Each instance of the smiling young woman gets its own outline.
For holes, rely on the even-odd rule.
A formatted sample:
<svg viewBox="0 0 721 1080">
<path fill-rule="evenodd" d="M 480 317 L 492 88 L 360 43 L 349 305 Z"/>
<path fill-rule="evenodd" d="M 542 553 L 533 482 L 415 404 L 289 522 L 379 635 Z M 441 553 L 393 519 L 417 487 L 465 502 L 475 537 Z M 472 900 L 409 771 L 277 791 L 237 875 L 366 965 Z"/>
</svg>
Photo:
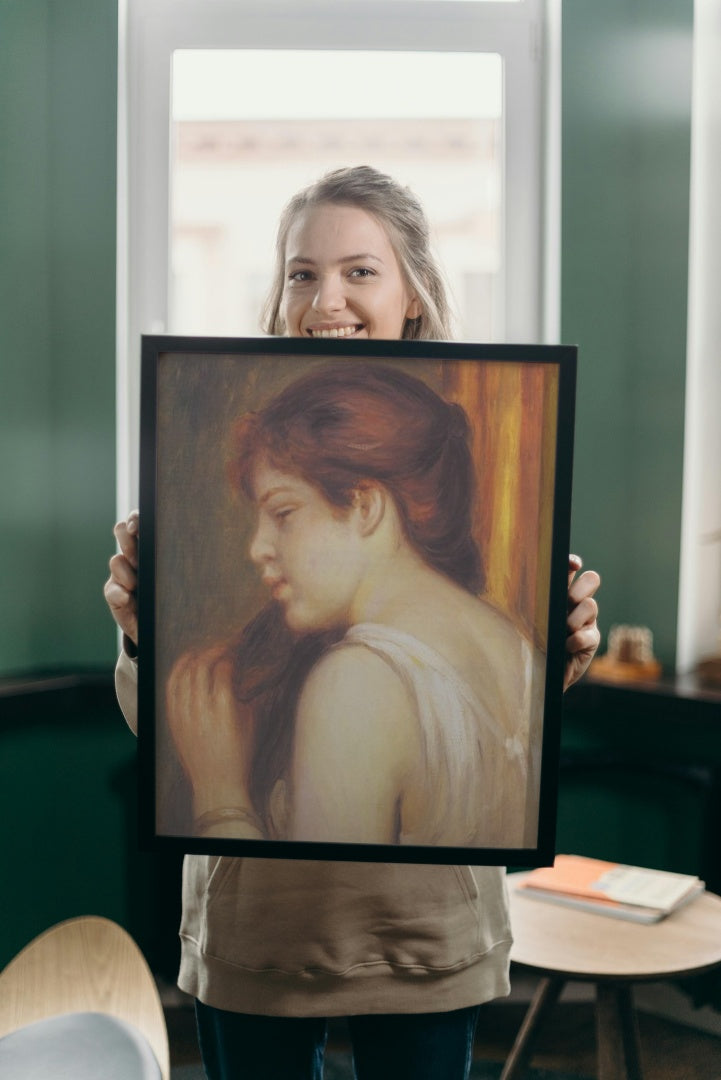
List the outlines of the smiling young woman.
<svg viewBox="0 0 721 1080">
<path fill-rule="evenodd" d="M 321 1077 L 328 1016 L 348 1016 L 358 1080 L 462 1080 L 469 1075 L 474 1028 L 480 1003 L 509 992 L 510 931 L 503 868 L 314 862 L 186 856 L 184 868 L 180 987 L 196 998 L 200 1046 L 210 1080 L 242 1075 L 250 1080 Z M 171 691 L 182 701 L 180 741 L 206 748 L 186 761 L 204 801 L 195 807 L 208 834 L 266 835 L 267 822 L 294 800 L 299 772 L 291 767 L 286 794 L 271 783 L 279 761 L 293 761 L 293 722 L 301 723 L 300 749 L 327 690 L 325 661 L 348 621 L 358 616 L 359 587 L 370 568 L 362 534 L 390 483 L 351 484 L 341 505 L 305 475 L 269 453 L 246 475 L 260 514 L 253 555 L 286 620 L 272 607 L 236 641 L 234 657 L 223 642 L 199 663 L 191 656 Z M 451 335 L 443 280 L 430 252 L 425 214 L 414 195 L 388 177 L 364 166 L 332 173 L 291 200 L 279 224 L 275 277 L 266 313 L 266 329 L 273 334 L 446 339 Z M 422 547 L 412 514 L 400 515 L 410 568 L 435 584 L 439 626 L 426 619 L 426 629 L 454 641 L 444 597 L 451 595 L 477 612 L 480 574 L 471 550 L 455 551 L 452 562 L 420 566 Z M 594 595 L 600 580 L 570 559 L 566 685 L 581 676 L 599 645 Z M 105 597 L 120 628 L 137 642 L 137 513 L 114 530 L 121 550 L 111 561 Z M 304 541 L 310 517 L 331 554 L 351 545 L 352 587 L 330 574 L 338 588 L 318 608 L 301 601 L 296 566 L 312 581 L 317 568 Z M 399 730 L 413 732 L 414 718 L 392 671 L 370 713 L 382 718 L 396 717 Z M 118 661 L 118 695 L 129 723 L 135 723 L 137 670 L 125 651 Z M 274 723 L 278 737 L 265 746 L 256 774 L 265 778 L 257 791 L 250 782 L 247 761 L 259 729 Z M 400 614 L 374 609 L 373 618 L 406 637 L 424 623 L 416 610 L 413 626 L 400 625 Z M 343 710 L 337 699 L 319 730 L 323 742 L 329 741 Z M 385 662 L 364 643 L 352 643 L 375 669 Z M 372 805 L 397 805 L 388 785 L 379 788 Z M 300 655 L 290 623 L 313 631 L 299 636 L 312 647 Z M 458 659 L 469 681 L 479 678 L 471 654 Z M 456 528 L 434 550 L 442 551 L 465 530 Z M 356 700 L 373 683 L 361 675 Z M 450 567 L 459 561 L 465 568 L 458 577 Z M 371 761 L 370 775 L 387 775 Z"/>
</svg>

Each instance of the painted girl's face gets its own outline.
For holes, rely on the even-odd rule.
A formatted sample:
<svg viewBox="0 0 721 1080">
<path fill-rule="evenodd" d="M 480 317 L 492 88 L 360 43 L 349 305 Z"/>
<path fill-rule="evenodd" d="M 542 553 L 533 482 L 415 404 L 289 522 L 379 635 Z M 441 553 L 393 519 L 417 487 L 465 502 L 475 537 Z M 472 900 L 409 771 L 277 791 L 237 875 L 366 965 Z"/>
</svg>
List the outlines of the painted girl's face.
<svg viewBox="0 0 721 1080">
<path fill-rule="evenodd" d="M 385 229 L 375 217 L 359 207 L 328 203 L 310 208 L 300 215 L 289 230 L 286 247 L 285 282 L 281 306 L 288 336 L 397 339 L 401 337 L 406 318 L 416 318 L 421 312 L 420 304 L 405 282 L 396 254 Z"/>
<path fill-rule="evenodd" d="M 282 606 L 288 627 L 295 632 L 307 632 L 345 626 L 349 623 L 351 606 L 361 580 L 363 569 L 360 532 L 356 527 L 356 512 L 352 507 L 345 511 L 331 505 L 317 489 L 296 475 L 279 470 L 261 461 L 254 471 L 253 490 L 258 516 L 257 524 L 250 548 L 250 556 L 274 599 Z"/>
</svg>

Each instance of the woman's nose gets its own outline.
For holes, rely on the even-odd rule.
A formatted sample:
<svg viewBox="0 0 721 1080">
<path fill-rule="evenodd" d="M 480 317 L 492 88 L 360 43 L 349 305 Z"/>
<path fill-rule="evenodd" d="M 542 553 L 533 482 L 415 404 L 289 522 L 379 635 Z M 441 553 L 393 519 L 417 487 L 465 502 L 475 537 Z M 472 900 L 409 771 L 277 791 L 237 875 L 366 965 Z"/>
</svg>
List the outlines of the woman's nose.
<svg viewBox="0 0 721 1080">
<path fill-rule="evenodd" d="M 345 306 L 345 298 L 342 283 L 338 276 L 334 274 L 321 277 L 318 282 L 313 304 L 314 309 L 321 314 L 329 314 L 337 312 Z"/>
<path fill-rule="evenodd" d="M 252 538 L 249 550 L 249 554 L 251 561 L 257 565 L 261 565 L 272 557 L 273 551 L 271 539 L 267 528 L 263 527 L 262 523 L 259 523 Z"/>
</svg>

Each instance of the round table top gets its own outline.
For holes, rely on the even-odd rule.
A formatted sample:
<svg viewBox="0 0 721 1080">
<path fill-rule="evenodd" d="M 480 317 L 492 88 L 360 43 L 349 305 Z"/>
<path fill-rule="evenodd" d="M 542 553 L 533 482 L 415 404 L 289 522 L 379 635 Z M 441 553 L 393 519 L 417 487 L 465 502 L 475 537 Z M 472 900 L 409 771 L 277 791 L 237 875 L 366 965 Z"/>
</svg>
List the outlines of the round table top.
<svg viewBox="0 0 721 1080">
<path fill-rule="evenodd" d="M 527 897 L 518 886 L 526 873 L 508 873 L 512 931 L 515 940 L 510 954 L 513 961 L 549 974 L 593 981 L 604 979 L 652 980 L 695 973 L 721 965 L 721 898 L 707 891 L 659 922 L 651 924 L 633 922 L 579 910 Z"/>
</svg>

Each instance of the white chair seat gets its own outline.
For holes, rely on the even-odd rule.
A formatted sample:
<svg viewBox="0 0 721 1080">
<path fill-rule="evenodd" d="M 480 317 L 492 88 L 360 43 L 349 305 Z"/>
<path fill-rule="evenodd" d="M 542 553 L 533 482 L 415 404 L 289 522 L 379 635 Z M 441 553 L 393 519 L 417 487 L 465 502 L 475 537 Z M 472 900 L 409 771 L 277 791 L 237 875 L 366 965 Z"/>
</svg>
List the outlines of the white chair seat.
<svg viewBox="0 0 721 1080">
<path fill-rule="evenodd" d="M 161 1070 L 148 1042 L 142 1034 L 131 1025 L 115 1017 L 98 1013 L 85 1012 L 68 1014 L 34 1022 L 0 1039 L 0 1076 L 20 1080 L 161 1080 Z"/>
</svg>

